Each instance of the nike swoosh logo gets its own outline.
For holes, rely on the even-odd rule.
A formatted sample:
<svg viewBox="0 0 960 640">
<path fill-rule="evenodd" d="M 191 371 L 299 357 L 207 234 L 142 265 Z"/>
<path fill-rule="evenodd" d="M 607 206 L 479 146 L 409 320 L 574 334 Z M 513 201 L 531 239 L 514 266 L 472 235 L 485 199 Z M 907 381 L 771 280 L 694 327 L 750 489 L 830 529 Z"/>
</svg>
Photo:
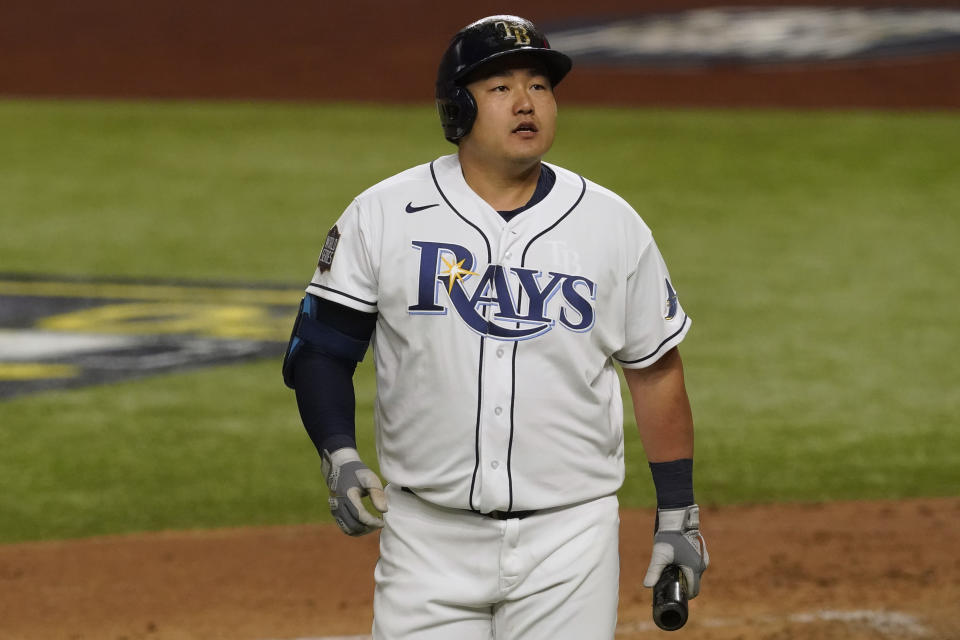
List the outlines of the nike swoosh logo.
<svg viewBox="0 0 960 640">
<path fill-rule="evenodd" d="M 410 201 L 405 208 L 406 213 L 414 213 L 425 210 L 430 208 L 439 206 L 439 203 L 435 204 L 430 204 L 425 206 L 415 207 L 412 204 Z"/>
</svg>

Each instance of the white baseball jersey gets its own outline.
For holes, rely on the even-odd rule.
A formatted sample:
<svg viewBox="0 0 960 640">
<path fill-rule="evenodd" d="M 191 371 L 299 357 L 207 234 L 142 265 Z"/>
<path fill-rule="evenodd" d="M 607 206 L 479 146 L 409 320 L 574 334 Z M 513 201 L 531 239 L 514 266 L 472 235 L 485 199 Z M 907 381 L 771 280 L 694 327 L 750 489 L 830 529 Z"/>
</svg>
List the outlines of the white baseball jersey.
<svg viewBox="0 0 960 640">
<path fill-rule="evenodd" d="M 350 204 L 328 236 L 308 293 L 362 311 L 379 313 L 372 345 L 378 381 L 375 414 L 379 466 L 387 482 L 411 488 L 417 495 L 437 505 L 480 512 L 541 509 L 572 504 L 615 493 L 624 478 L 622 400 L 614 362 L 629 368 L 648 366 L 683 339 L 691 323 L 678 301 L 664 262 L 648 227 L 628 204 L 616 194 L 553 164 L 557 182 L 544 199 L 507 222 L 466 184 L 456 154 L 402 172 L 368 189 Z"/>
</svg>

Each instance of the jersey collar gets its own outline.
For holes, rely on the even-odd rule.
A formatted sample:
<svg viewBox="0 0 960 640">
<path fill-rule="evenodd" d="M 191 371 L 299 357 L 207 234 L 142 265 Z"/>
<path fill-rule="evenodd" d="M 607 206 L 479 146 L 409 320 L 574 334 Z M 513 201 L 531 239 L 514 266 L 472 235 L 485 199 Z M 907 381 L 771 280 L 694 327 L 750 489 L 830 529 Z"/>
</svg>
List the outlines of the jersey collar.
<svg viewBox="0 0 960 640">
<path fill-rule="evenodd" d="M 530 233 L 535 234 L 552 226 L 572 211 L 582 198 L 585 185 L 583 178 L 558 166 L 545 163 L 556 174 L 556 183 L 545 197 L 508 222 L 494 209 L 474 192 L 465 181 L 457 154 L 452 154 L 436 159 L 431 165 L 435 184 L 445 202 L 460 215 L 492 237 L 498 236 L 508 229 L 523 234 Z"/>
</svg>

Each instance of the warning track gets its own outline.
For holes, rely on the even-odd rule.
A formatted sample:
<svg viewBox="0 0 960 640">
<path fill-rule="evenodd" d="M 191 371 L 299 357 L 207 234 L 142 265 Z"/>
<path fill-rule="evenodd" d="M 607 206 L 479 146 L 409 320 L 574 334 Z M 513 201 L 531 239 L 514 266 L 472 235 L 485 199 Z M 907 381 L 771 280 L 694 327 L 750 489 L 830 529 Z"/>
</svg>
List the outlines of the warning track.
<svg viewBox="0 0 960 640">
<path fill-rule="evenodd" d="M 432 100 L 437 61 L 453 32 L 479 17 L 503 11 L 504 4 L 486 1 L 469 3 L 412 1 L 408 2 L 290 0 L 269 9 L 257 0 L 236 0 L 228 4 L 174 0 L 86 0 L 79 6 L 58 2 L 8 0 L 0 4 L 0 25 L 12 25 L 0 35 L 5 64 L 0 69 L 0 94 L 20 96 L 335 100 L 408 101 L 423 103 Z M 950 14 L 933 23 L 938 30 L 905 33 L 884 31 L 885 20 L 863 6 L 892 4 L 859 0 L 767 0 L 745 3 L 717 0 L 524 0 L 510 8 L 544 27 L 548 37 L 569 27 L 590 26 L 590 47 L 574 51 L 576 71 L 565 79 L 559 94 L 562 103 L 683 106 L 954 108 L 960 107 L 960 51 L 951 45 Z M 798 63 L 764 67 L 771 58 L 797 58 L 796 52 L 767 49 L 783 29 L 808 52 L 822 52 L 866 42 L 889 56 L 867 59 L 801 59 Z M 610 38 L 626 33 L 657 65 L 625 64 L 620 50 L 613 61 L 604 53 Z M 899 0 L 892 6 L 902 13 L 911 7 L 925 14 L 904 13 L 913 31 L 939 6 L 941 12 L 957 9 L 955 0 Z M 753 16 L 732 15 L 723 9 L 753 4 Z M 760 66 L 737 63 L 745 57 L 752 63 L 758 50 L 765 54 Z M 706 46 L 691 46 L 690 34 L 706 35 Z M 593 30 L 612 20 L 625 20 L 625 25 Z"/>
</svg>

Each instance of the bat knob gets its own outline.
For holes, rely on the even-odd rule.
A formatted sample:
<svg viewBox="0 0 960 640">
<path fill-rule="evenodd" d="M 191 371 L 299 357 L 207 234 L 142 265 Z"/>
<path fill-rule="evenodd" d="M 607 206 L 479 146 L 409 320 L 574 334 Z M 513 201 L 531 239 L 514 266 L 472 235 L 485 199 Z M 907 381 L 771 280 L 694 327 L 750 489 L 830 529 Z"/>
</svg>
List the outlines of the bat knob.
<svg viewBox="0 0 960 640">
<path fill-rule="evenodd" d="M 655 624 L 661 629 L 671 631 L 679 629 L 686 623 L 688 616 L 688 607 L 685 581 L 682 573 L 677 565 L 671 565 L 665 568 L 653 589 L 652 613 Z"/>
</svg>

